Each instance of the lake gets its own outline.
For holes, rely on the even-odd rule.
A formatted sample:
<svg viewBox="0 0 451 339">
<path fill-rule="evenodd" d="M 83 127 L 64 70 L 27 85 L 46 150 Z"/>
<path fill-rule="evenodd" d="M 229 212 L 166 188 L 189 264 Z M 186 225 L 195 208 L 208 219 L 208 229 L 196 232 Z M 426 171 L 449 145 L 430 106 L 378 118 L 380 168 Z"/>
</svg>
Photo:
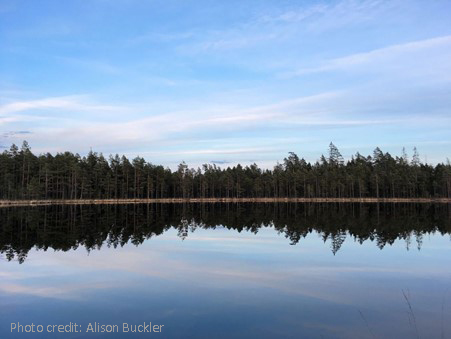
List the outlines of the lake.
<svg viewBox="0 0 451 339">
<path fill-rule="evenodd" d="M 19 207 L 0 209 L 0 338 L 112 338 L 119 337 L 206 338 L 451 338 L 451 206 L 447 204 L 224 204 L 218 204 L 158 204 Z"/>
</svg>

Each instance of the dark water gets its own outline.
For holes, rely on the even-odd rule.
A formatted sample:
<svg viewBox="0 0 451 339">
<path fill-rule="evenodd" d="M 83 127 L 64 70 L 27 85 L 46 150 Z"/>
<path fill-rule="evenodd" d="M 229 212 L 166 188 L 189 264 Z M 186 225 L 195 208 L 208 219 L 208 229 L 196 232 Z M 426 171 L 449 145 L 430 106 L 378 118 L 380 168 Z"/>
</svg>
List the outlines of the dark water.
<svg viewBox="0 0 451 339">
<path fill-rule="evenodd" d="M 0 338 L 95 338 L 99 337 L 236 338 L 451 338 L 451 205 L 269 204 L 236 204 L 177 205 L 96 206 L 64 206 L 0 209 Z M 123 323 L 130 329 L 151 322 L 161 333 L 124 333 Z M 48 333 L 59 329 L 55 325 L 69 325 L 76 323 L 80 332 Z M 86 332 L 90 323 L 95 330 L 95 323 L 118 333 Z M 42 333 L 25 333 L 34 324 L 33 330 L 43 329 Z"/>
</svg>

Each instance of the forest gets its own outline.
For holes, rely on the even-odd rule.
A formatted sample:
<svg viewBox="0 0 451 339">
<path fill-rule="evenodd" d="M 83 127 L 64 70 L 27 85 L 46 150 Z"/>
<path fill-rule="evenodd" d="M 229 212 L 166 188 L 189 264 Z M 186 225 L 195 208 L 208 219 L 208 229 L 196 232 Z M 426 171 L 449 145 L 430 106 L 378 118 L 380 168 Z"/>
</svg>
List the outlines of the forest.
<svg viewBox="0 0 451 339">
<path fill-rule="evenodd" d="M 255 164 L 247 166 L 236 165 L 232 167 L 222 168 L 213 164 L 205 164 L 200 168 L 194 169 L 182 162 L 175 171 L 161 165 L 155 165 L 138 156 L 130 161 L 126 156 L 111 155 L 107 158 L 101 153 L 91 151 L 85 156 L 68 152 L 53 155 L 49 153 L 34 155 L 28 143 L 24 141 L 20 149 L 15 144 L 0 154 L 0 199 L 7 200 L 68 199 L 143 199 L 166 198 L 325 198 L 451 198 L 451 166 L 449 161 L 433 165 L 421 162 L 418 152 L 414 147 L 412 158 L 408 157 L 404 149 L 401 156 L 393 156 L 376 147 L 372 155 L 364 156 L 358 153 L 346 162 L 337 147 L 330 142 L 327 156 L 322 155 L 315 163 L 308 162 L 293 152 L 289 152 L 286 158 L 271 169 L 261 169 Z"/>
</svg>

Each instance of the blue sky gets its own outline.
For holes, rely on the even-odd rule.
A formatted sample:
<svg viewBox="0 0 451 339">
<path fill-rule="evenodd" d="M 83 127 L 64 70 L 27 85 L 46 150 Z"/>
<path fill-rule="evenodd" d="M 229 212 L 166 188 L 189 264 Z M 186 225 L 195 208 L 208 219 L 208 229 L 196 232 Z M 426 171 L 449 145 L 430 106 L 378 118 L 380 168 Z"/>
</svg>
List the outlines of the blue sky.
<svg viewBox="0 0 451 339">
<path fill-rule="evenodd" d="M 131 0 L 51 1 L 19 1 L 1 0 L 0 8 L 0 145 L 6 146 L 28 140 L 35 152 L 56 152 L 68 150 L 84 155 L 91 149 L 100 152 L 142 156 L 150 162 L 175 167 L 182 159 L 192 166 L 213 162 L 223 166 L 254 162 L 269 168 L 291 150 L 311 161 L 317 160 L 332 140 L 347 158 L 358 151 L 369 155 L 376 146 L 399 156 L 404 145 L 410 155 L 414 146 L 418 148 L 423 161 L 431 163 L 444 162 L 451 154 L 451 1 L 392 0 L 284 1 L 138 1 Z"/>
</svg>

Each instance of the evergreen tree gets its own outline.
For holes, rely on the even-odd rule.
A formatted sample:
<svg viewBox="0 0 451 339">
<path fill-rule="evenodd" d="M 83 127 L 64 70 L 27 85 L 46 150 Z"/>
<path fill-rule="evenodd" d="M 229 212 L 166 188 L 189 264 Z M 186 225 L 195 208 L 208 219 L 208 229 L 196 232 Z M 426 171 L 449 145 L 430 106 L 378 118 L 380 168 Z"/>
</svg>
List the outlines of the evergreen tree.
<svg viewBox="0 0 451 339">
<path fill-rule="evenodd" d="M 330 143 L 328 159 L 323 155 L 313 165 L 292 152 L 272 169 L 261 170 L 255 163 L 244 167 L 240 164 L 223 169 L 214 165 L 206 164 L 196 170 L 188 167 L 183 161 L 174 172 L 160 165 L 154 166 L 141 157 L 137 157 L 131 162 L 124 156 L 115 155 L 108 158 L 91 150 L 85 157 L 69 152 L 59 153 L 53 156 L 49 153 L 37 156 L 33 154 L 28 143 L 24 142 L 20 149 L 14 144 L 7 150 L 0 154 L 0 199 L 92 199 L 165 198 L 235 198 L 283 197 L 296 198 L 300 197 L 317 198 L 333 197 L 346 198 L 363 198 L 367 197 L 390 198 L 451 198 L 451 166 L 449 161 L 434 166 L 421 163 L 418 151 L 415 147 L 410 163 L 404 149 L 400 157 L 394 157 L 377 147 L 371 156 L 363 156 L 358 153 L 346 162 L 336 146 Z"/>
</svg>

